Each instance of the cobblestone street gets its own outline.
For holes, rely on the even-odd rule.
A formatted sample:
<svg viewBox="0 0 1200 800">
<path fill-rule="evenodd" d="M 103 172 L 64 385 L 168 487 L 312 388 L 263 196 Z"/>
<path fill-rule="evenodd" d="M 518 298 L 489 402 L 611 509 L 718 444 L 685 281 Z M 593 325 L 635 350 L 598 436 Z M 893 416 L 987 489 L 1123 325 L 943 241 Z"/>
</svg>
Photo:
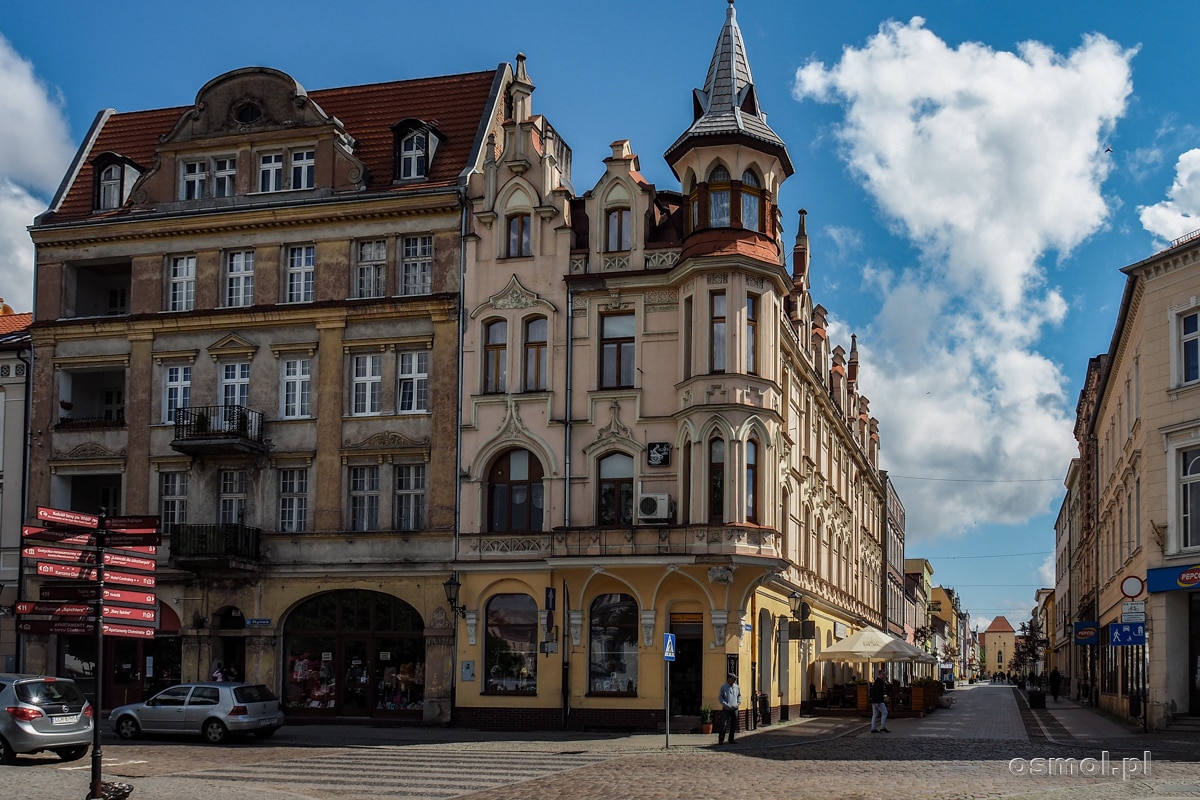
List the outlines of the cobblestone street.
<svg viewBox="0 0 1200 800">
<path fill-rule="evenodd" d="M 1200 743 L 1194 735 L 1144 734 L 1069 701 L 1049 702 L 1046 710 L 1029 711 L 1017 690 L 1003 685 L 979 684 L 950 691 L 954 704 L 922 718 L 889 718 L 888 733 L 870 733 L 864 717 L 812 717 L 744 732 L 734 746 L 717 747 L 714 736 L 672 735 L 669 750 L 663 736 L 544 733 L 506 735 L 456 729 L 288 726 L 269 742 L 252 740 L 216 749 L 191 740 L 104 741 L 105 778 L 134 784 L 132 799 L 211 800 L 426 798 L 597 800 L 746 797 L 767 800 L 801 798 L 1049 798 L 1098 800 L 1200 796 Z M 89 772 L 87 760 L 64 766 L 50 757 L 22 759 L 20 766 L 0 768 L 0 783 L 15 800 L 56 800 L 85 797 Z M 1144 752 L 1151 752 L 1149 774 L 1142 772 Z M 1054 765 L 1038 759 L 1076 759 Z"/>
</svg>

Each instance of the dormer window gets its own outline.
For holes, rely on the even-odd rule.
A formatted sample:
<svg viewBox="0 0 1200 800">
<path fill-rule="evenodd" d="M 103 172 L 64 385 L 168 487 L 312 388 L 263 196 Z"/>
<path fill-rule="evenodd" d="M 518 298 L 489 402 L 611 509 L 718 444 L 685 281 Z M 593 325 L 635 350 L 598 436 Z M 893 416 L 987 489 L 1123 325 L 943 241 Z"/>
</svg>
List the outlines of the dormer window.
<svg viewBox="0 0 1200 800">
<path fill-rule="evenodd" d="M 259 161 L 259 192 L 275 192 L 283 190 L 283 153 L 278 153 L 261 154 Z"/>
<path fill-rule="evenodd" d="M 710 174 L 708 182 L 709 194 L 709 227 L 730 227 L 730 211 L 731 179 L 728 170 L 723 166 L 717 165 Z"/>
<path fill-rule="evenodd" d="M 183 194 L 182 199 L 187 200 L 203 199 L 206 195 L 208 174 L 207 163 L 204 159 L 195 161 L 185 161 L 183 167 Z"/>
<path fill-rule="evenodd" d="M 203 156 L 183 157 L 179 163 L 179 199 L 185 201 L 234 196 L 236 185 L 236 158 L 230 154 L 217 157 Z"/>
<path fill-rule="evenodd" d="M 315 150 L 299 150 L 291 152 L 291 189 L 310 189 L 314 187 L 315 173 Z"/>
<path fill-rule="evenodd" d="M 122 202 L 122 195 L 123 171 L 121 166 L 115 164 L 104 168 L 101 172 L 99 186 L 99 200 L 98 207 L 102 210 L 109 210 L 119 208 Z"/>
<path fill-rule="evenodd" d="M 401 180 L 407 180 L 417 178 L 424 178 L 426 174 L 427 150 L 428 138 L 424 132 L 414 132 L 403 139 L 401 144 L 400 175 Z"/>
<path fill-rule="evenodd" d="M 606 252 L 612 252 L 627 251 L 631 249 L 631 213 L 629 208 L 612 209 L 607 212 L 606 223 L 607 238 L 606 243 Z"/>
<path fill-rule="evenodd" d="M 394 180 L 399 182 L 423 180 L 427 177 L 442 137 L 429 123 L 419 119 L 411 118 L 401 121 L 393 126 L 394 146 Z"/>
<path fill-rule="evenodd" d="M 130 161 L 112 152 L 100 154 L 92 163 L 94 180 L 93 193 L 93 208 L 104 211 L 119 209 L 129 197 L 133 186 L 140 174 L 140 169 Z"/>
</svg>

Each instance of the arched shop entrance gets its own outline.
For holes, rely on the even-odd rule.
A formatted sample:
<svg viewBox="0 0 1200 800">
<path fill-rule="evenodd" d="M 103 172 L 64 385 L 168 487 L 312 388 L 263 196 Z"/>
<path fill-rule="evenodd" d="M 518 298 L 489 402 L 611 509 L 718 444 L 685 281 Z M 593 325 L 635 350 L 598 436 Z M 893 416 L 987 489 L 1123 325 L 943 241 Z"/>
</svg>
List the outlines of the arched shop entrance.
<svg viewBox="0 0 1200 800">
<path fill-rule="evenodd" d="M 288 715 L 323 717 L 377 717 L 422 720 L 426 664 L 424 624 L 418 612 L 406 602 L 386 594 L 364 590 L 341 590 L 318 595 L 301 602 L 289 615 L 284 627 L 285 671 L 283 693 Z"/>
</svg>

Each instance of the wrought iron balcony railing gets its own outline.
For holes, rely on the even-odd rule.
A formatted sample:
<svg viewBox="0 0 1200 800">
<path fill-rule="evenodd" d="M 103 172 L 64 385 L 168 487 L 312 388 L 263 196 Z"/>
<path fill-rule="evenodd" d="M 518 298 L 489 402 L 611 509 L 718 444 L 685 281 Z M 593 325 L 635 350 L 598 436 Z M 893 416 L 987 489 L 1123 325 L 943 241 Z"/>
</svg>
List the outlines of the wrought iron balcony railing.
<svg viewBox="0 0 1200 800">
<path fill-rule="evenodd" d="M 261 529 L 234 523 L 219 523 L 215 524 L 170 524 L 164 526 L 164 532 L 170 536 L 171 559 L 200 560 L 222 559 L 258 561 L 260 552 Z"/>
<path fill-rule="evenodd" d="M 175 432 L 172 447 L 183 452 L 195 453 L 229 451 L 258 452 L 266 449 L 263 432 L 263 416 L 261 412 L 237 405 L 195 406 L 177 409 L 175 413 Z"/>
</svg>

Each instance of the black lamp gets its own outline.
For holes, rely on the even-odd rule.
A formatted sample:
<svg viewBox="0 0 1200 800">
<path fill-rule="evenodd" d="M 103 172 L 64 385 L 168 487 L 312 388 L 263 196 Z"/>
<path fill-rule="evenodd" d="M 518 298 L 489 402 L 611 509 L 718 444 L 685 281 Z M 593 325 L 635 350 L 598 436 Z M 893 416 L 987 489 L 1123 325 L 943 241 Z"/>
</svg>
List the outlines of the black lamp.
<svg viewBox="0 0 1200 800">
<path fill-rule="evenodd" d="M 811 613 L 811 608 L 808 603 L 803 602 L 803 597 L 799 592 L 794 590 L 789 596 L 789 604 L 793 618 L 803 621 L 808 619 Z"/>
<path fill-rule="evenodd" d="M 466 616 L 466 609 L 465 605 L 458 605 L 458 601 L 461 584 L 457 577 L 456 573 L 452 573 L 451 577 L 446 581 L 443 584 L 447 600 L 450 605 L 452 612 L 463 618 Z"/>
</svg>

